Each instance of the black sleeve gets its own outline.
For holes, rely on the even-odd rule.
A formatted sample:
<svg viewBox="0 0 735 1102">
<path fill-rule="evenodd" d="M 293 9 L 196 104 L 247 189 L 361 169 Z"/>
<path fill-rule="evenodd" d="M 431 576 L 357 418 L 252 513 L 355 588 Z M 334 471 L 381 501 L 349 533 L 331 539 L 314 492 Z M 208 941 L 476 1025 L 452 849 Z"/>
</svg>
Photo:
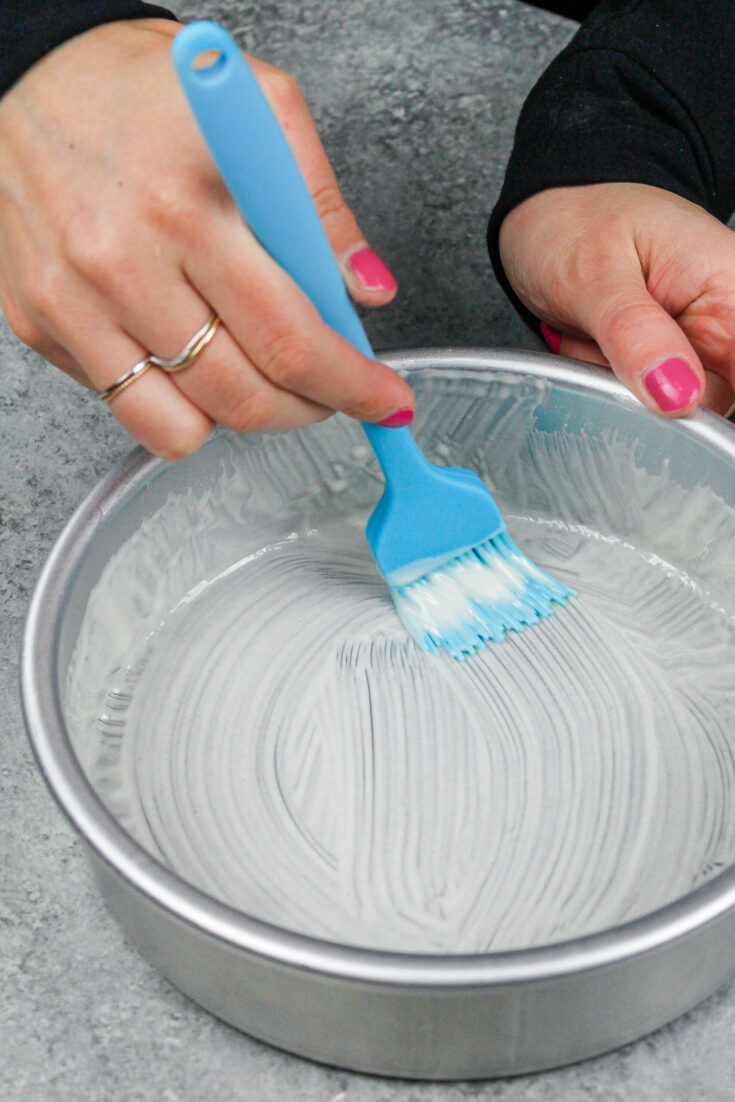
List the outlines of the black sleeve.
<svg viewBox="0 0 735 1102">
<path fill-rule="evenodd" d="M 163 8 L 134 0 L 0 0 L 0 97 L 34 63 L 54 48 L 70 38 L 103 23 L 140 18 L 176 18 L 171 12 Z"/>
<path fill-rule="evenodd" d="M 541 8 L 580 22 L 587 17 L 599 0 L 529 0 L 534 7 Z"/>
<path fill-rule="evenodd" d="M 495 275 L 524 320 L 538 332 L 538 322 L 515 296 L 502 268 L 498 246 L 500 227 L 507 213 L 526 198 L 547 188 L 607 182 L 638 182 L 664 188 L 698 204 L 725 222 L 735 207 L 735 4 L 730 0 L 710 0 L 698 5 L 689 0 L 604 0 L 595 7 L 573 39 L 546 70 L 528 96 L 520 116 L 504 184 L 489 223 L 488 244 Z"/>
</svg>

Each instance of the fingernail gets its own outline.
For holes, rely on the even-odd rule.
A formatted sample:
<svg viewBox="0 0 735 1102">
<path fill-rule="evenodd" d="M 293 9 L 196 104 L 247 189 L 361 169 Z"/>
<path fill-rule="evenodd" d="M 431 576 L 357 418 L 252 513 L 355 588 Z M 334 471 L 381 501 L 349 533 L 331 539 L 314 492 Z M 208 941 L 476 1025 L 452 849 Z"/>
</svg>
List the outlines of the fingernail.
<svg viewBox="0 0 735 1102">
<path fill-rule="evenodd" d="M 352 254 L 347 261 L 348 267 L 358 281 L 365 288 L 371 290 L 396 290 L 397 282 L 383 260 L 370 248 L 364 247 Z"/>
<path fill-rule="evenodd" d="M 540 326 L 542 334 L 553 353 L 558 354 L 560 349 L 562 338 L 562 334 L 542 321 Z"/>
<path fill-rule="evenodd" d="M 680 358 L 670 358 L 646 373 L 643 380 L 647 390 L 662 411 L 671 412 L 682 409 L 696 399 L 701 389 L 699 380 L 687 362 Z"/>
<path fill-rule="evenodd" d="M 414 418 L 414 411 L 409 408 L 404 408 L 378 423 L 381 427 L 394 428 L 404 427 L 409 424 Z"/>
</svg>

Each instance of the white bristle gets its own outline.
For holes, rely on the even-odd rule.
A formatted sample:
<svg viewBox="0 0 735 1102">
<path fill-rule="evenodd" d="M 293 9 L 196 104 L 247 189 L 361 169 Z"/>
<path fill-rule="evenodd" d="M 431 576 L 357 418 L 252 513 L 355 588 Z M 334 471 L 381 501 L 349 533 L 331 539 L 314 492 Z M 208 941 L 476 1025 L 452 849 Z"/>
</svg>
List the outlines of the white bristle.
<svg viewBox="0 0 735 1102">
<path fill-rule="evenodd" d="M 463 659 L 490 641 L 500 642 L 507 630 L 520 630 L 553 612 L 553 601 L 564 605 L 573 591 L 543 571 L 520 551 L 507 534 L 504 532 L 453 559 L 445 565 L 404 586 L 392 587 L 391 591 L 399 616 L 408 630 L 423 649 L 435 652 L 444 647 L 453 658 Z"/>
</svg>

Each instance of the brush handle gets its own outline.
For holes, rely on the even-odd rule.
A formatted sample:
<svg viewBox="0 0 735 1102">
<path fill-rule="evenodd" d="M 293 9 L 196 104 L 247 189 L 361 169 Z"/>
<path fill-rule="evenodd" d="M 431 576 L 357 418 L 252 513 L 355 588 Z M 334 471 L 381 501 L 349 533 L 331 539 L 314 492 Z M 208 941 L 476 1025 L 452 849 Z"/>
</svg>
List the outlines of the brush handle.
<svg viewBox="0 0 735 1102">
<path fill-rule="evenodd" d="M 376 358 L 350 299 L 330 245 L 308 189 L 285 136 L 252 71 L 231 35 L 216 23 L 198 20 L 180 31 L 173 41 L 173 59 L 179 78 L 206 143 L 220 173 L 247 224 L 265 249 L 305 292 L 325 322 L 369 358 Z M 369 423 L 361 423 L 388 479 L 393 472 L 427 463 L 407 428 L 388 429 Z M 208 68 L 193 68 L 194 61 L 203 51 L 218 50 L 219 58 Z"/>
</svg>

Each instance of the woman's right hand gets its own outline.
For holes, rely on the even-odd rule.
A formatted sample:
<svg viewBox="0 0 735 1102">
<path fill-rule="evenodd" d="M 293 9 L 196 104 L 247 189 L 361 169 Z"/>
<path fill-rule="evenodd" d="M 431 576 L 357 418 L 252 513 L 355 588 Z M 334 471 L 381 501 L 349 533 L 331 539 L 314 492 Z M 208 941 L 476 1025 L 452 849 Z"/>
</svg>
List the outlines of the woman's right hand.
<svg viewBox="0 0 735 1102">
<path fill-rule="evenodd" d="M 323 419 L 338 409 L 361 420 L 381 422 L 404 410 L 398 421 L 407 422 L 414 404 L 410 387 L 388 367 L 365 357 L 322 322 L 313 306 L 287 274 L 266 254 L 241 219 L 207 151 L 180 88 L 170 56 L 171 40 L 180 25 L 164 19 L 102 25 L 67 42 L 36 63 L 0 100 L 0 303 L 16 336 L 77 380 L 101 392 L 151 352 L 164 359 L 174 359 L 214 310 L 223 320 L 213 339 L 191 366 L 173 376 L 152 368 L 110 402 L 112 411 L 129 432 L 152 452 L 174 460 L 197 449 L 215 422 L 243 432 L 287 429 Z M 279 119 L 307 181 L 352 297 L 368 307 L 392 300 L 397 286 L 386 267 L 367 245 L 340 192 L 306 104 L 291 77 L 252 58 L 250 62 Z"/>
</svg>

